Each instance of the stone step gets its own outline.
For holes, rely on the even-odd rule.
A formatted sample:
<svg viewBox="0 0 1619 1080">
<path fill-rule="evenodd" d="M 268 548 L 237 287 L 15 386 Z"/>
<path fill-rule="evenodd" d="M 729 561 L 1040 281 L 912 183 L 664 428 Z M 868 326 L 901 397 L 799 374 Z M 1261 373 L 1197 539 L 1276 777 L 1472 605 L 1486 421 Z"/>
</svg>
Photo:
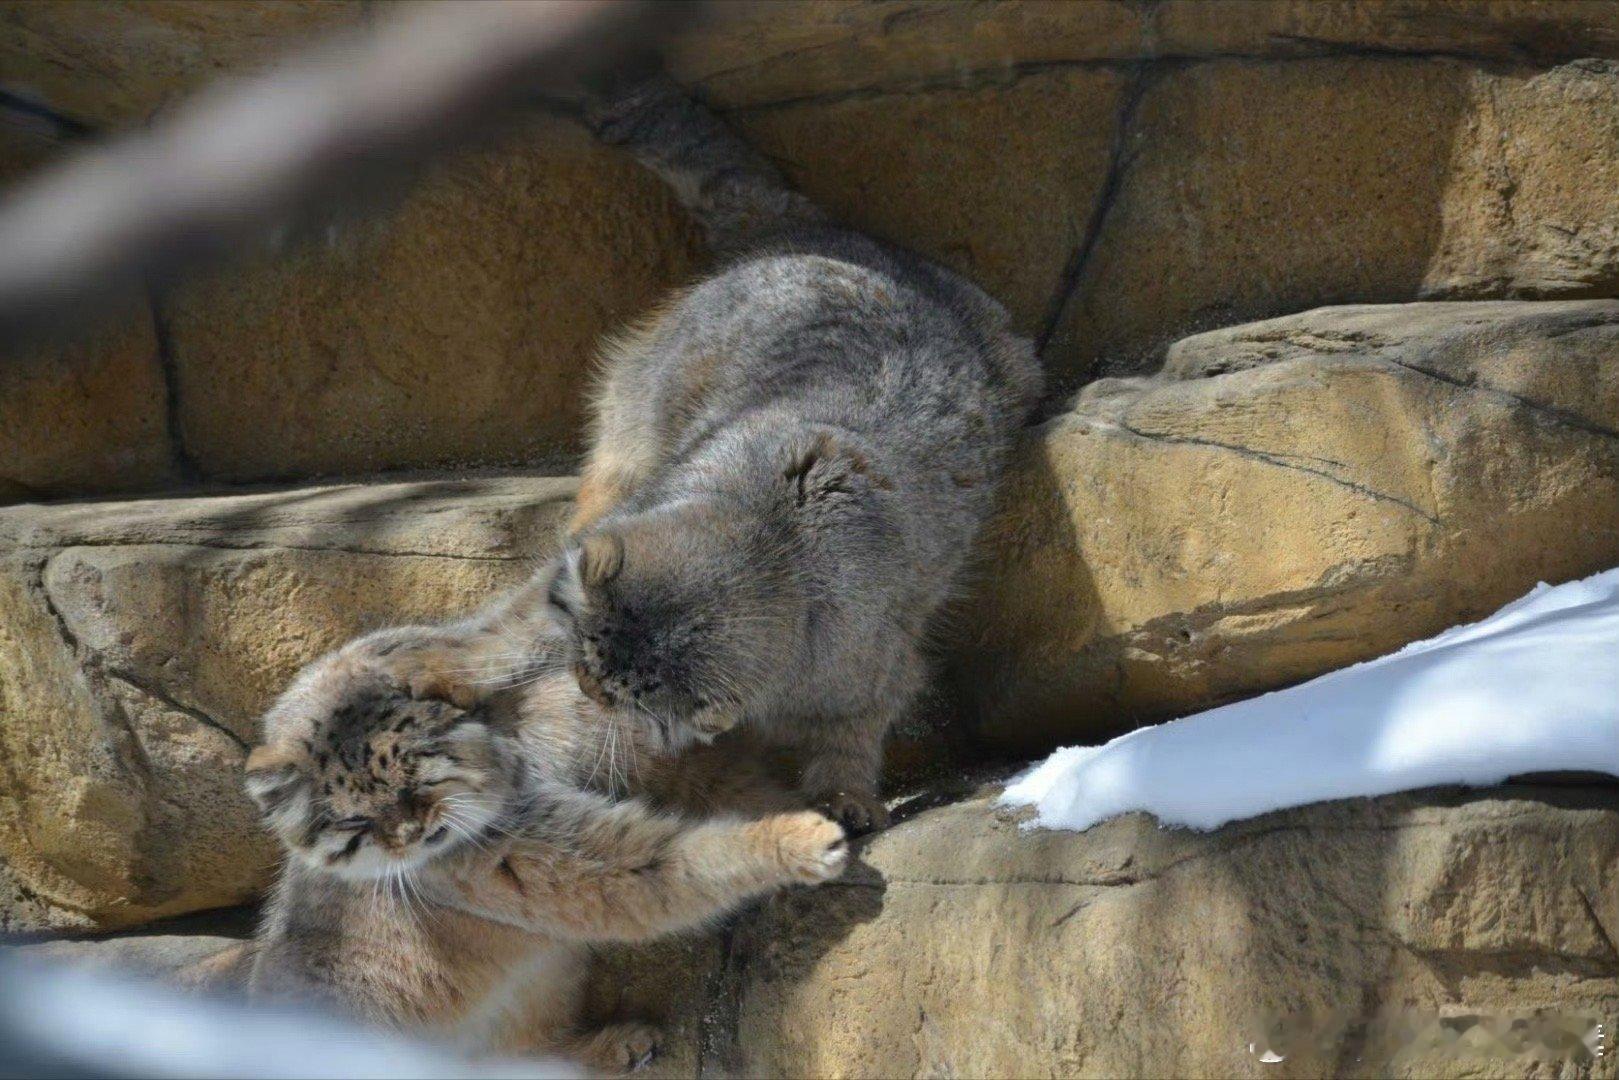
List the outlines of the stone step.
<svg viewBox="0 0 1619 1080">
<path fill-rule="evenodd" d="M 1323 309 L 1183 339 L 1160 378 L 1099 382 L 1025 438 L 962 610 L 953 614 L 940 682 L 943 713 L 996 752 L 1030 753 L 1308 678 L 1485 614 L 1542 580 L 1561 581 L 1619 564 L 1619 301 L 1422 304 Z M 260 713 L 302 663 L 354 634 L 390 622 L 448 617 L 518 580 L 553 546 L 575 484 L 562 477 L 409 480 L 127 501 L 12 506 L 0 513 L 0 924 L 14 929 L 116 927 L 250 899 L 268 882 L 275 856 L 239 789 L 238 768 Z"/>
<path fill-rule="evenodd" d="M 1422 1076 L 1612 1075 L 1590 1052 L 1619 1005 L 1619 901 L 1608 881 L 1619 854 L 1619 797 L 1612 788 L 1509 786 L 1487 794 L 1435 791 L 1306 807 L 1203 833 L 1163 830 L 1142 814 L 1113 820 L 1083 834 L 1025 831 L 984 792 L 907 814 L 892 829 L 861 844 L 845 878 L 821 888 L 792 890 L 756 906 L 716 932 L 606 952 L 594 1000 L 665 1024 L 669 1039 L 647 1076 Z M 56 962 L 115 963 L 219 987 L 234 986 L 236 930 L 200 929 L 31 946 L 23 952 Z M 1514 1044 L 1502 1037 L 1513 1022 L 1536 1021 Z M 1285 1072 L 1260 1057 L 1268 1051 L 1286 1058 Z"/>
<path fill-rule="evenodd" d="M 277 856 L 240 789 L 240 767 L 262 711 L 304 662 L 362 631 L 399 621 L 440 619 L 465 610 L 525 576 L 553 544 L 577 486 L 571 478 L 529 477 L 322 486 L 262 493 L 14 507 L 0 512 L 0 809 L 0 928 L 119 926 L 252 899 L 269 881 Z"/>
</svg>

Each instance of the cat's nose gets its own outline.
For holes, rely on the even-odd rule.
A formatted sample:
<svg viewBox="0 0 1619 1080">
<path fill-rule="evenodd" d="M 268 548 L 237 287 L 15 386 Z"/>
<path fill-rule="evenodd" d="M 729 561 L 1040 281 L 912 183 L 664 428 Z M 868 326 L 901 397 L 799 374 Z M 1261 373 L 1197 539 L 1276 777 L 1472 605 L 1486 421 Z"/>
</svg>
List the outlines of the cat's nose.
<svg viewBox="0 0 1619 1080">
<path fill-rule="evenodd" d="M 582 664 L 575 664 L 573 671 L 581 691 L 594 702 L 605 707 L 611 707 L 614 703 L 612 695 L 608 692 L 599 679 Z"/>
<path fill-rule="evenodd" d="M 423 832 L 423 827 L 419 822 L 409 821 L 398 824 L 391 833 L 396 845 L 403 846 L 414 842 L 420 838 Z"/>
</svg>

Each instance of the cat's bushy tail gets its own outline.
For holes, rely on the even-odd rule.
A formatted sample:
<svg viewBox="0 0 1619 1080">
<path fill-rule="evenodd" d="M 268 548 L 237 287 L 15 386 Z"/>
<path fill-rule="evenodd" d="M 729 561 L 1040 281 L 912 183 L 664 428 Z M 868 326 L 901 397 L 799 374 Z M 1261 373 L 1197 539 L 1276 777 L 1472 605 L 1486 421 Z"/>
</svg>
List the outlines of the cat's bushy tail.
<svg viewBox="0 0 1619 1080">
<path fill-rule="evenodd" d="M 624 147 L 648 168 L 664 179 L 703 228 L 712 247 L 726 251 L 745 249 L 798 227 L 827 221 L 826 215 L 805 197 L 791 189 L 773 164 L 741 140 L 727 125 L 668 78 L 660 75 L 597 97 L 587 104 L 584 118 L 603 142 Z"/>
</svg>

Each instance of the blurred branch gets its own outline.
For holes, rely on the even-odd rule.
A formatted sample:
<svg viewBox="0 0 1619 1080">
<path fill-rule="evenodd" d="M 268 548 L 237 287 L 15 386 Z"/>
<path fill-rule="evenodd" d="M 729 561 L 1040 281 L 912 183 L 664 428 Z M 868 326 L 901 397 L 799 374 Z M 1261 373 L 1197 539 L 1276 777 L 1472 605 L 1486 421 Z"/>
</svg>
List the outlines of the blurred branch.
<svg viewBox="0 0 1619 1080">
<path fill-rule="evenodd" d="M 191 269 L 282 240 L 309 225 L 329 218 L 334 208 L 375 195 L 427 160 L 486 133 L 515 109 L 638 61 L 662 37 L 697 14 L 695 3 L 656 0 L 464 0 L 405 7 L 371 31 L 331 40 L 267 74 L 210 90 L 146 132 L 133 133 L 44 171 L 0 206 L 0 343 L 39 329 L 78 325 L 107 300 Z"/>
</svg>

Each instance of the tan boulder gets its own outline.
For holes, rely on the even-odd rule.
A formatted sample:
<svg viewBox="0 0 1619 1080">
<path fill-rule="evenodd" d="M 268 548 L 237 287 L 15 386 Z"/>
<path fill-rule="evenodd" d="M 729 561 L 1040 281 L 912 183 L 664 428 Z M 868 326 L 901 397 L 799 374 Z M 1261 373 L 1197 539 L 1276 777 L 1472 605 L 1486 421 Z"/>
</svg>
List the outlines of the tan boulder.
<svg viewBox="0 0 1619 1080">
<path fill-rule="evenodd" d="M 259 715 L 302 663 L 359 632 L 392 622 L 447 617 L 520 580 L 547 549 L 574 490 L 572 480 L 534 479 L 320 488 L 280 493 L 0 510 L 0 927 L 114 927 L 251 899 L 267 884 L 277 855 L 240 788 L 239 768 Z"/>
<path fill-rule="evenodd" d="M 748 140 L 784 166 L 792 182 L 843 220 L 876 236 L 917 250 L 968 276 L 1009 307 L 1018 331 L 1039 334 L 1053 293 L 1105 183 L 1126 79 L 1113 70 L 1066 69 L 1035 72 L 1008 82 L 961 89 L 939 88 L 925 94 L 850 98 L 738 112 L 731 117 Z"/>
<path fill-rule="evenodd" d="M 1619 10 L 1605 0 L 1472 0 L 1464 5 L 1445 0 L 1253 0 L 1170 0 L 1154 7 L 1150 31 L 1159 56 L 1213 56 L 1226 55 L 1283 57 L 1353 50 L 1373 50 L 1394 54 L 1464 56 L 1482 59 L 1555 61 L 1586 57 L 1619 55 Z"/>
<path fill-rule="evenodd" d="M 725 965 L 719 971 L 642 972 L 641 983 L 663 980 L 678 1031 L 693 1031 L 706 1076 L 1413 1076 L 1612 1075 L 1592 1053 L 1619 1000 L 1619 963 L 1611 937 L 1619 912 L 1607 882 L 1619 853 L 1619 818 L 1603 792 L 1524 788 L 1486 797 L 1434 793 L 1323 805 L 1272 815 L 1205 834 L 1163 830 L 1142 814 L 1119 819 L 1082 834 L 1022 831 L 982 797 L 925 812 L 867 843 L 843 881 L 771 900 L 725 936 Z M 1519 1053 L 1501 1035 L 1512 1021 L 1530 1022 Z M 690 1074 L 679 1056 L 667 1075 Z"/>
<path fill-rule="evenodd" d="M 1593 56 L 1619 56 L 1619 12 L 1606 0 L 1391 0 L 1164 0 L 1147 6 L 1122 0 L 1015 0 L 967 4 L 952 0 L 891 0 L 854 4 L 838 0 L 799 0 L 790 6 L 770 2 L 721 4 L 713 22 L 673 42 L 671 66 L 682 79 L 699 83 L 718 105 L 728 108 L 778 104 L 807 98 L 907 93 L 940 86 L 962 88 L 1012 81 L 1028 70 L 1070 65 L 1232 57 L 1281 60 L 1362 50 L 1425 59 L 1436 55 L 1494 60 L 1553 62 Z"/>
<path fill-rule="evenodd" d="M 855 5 L 837 0 L 806 0 L 794 4 L 744 3 L 716 6 L 712 22 L 672 42 L 669 64 L 677 78 L 697 84 L 722 108 L 781 104 L 818 96 L 837 98 L 945 87 L 967 88 L 1016 82 L 1021 69 L 1077 61 L 1135 59 L 1149 50 L 1151 14 L 1127 0 L 1101 0 L 1077 6 L 1065 0 L 1015 0 L 1009 3 L 965 4 L 949 0 L 890 0 Z"/>
<path fill-rule="evenodd" d="M 291 477 L 417 467 L 555 462 L 579 451 L 588 369 L 603 336 L 622 327 L 690 273 L 695 243 L 686 221 L 663 186 L 625 156 L 600 147 L 574 126 L 543 121 L 523 127 L 500 146 L 448 162 L 414 190 L 395 217 L 338 231 L 327 244 L 185 288 L 164 301 L 176 363 L 178 408 L 185 447 L 206 477 L 226 479 Z"/>
<path fill-rule="evenodd" d="M 965 732 L 1004 751 L 1032 752 L 1307 678 L 1484 614 L 1543 579 L 1560 581 L 1619 563 L 1619 388 L 1611 359 L 1619 347 L 1619 301 L 1431 304 L 1325 310 L 1185 339 L 1159 381 L 1103 381 L 1028 437 L 987 540 L 983 585 L 959 631 L 938 698 L 965 716 Z M 267 850 L 236 787 L 235 769 L 257 715 L 300 664 L 366 626 L 460 611 L 517 578 L 547 549 L 572 481 L 496 479 L 307 489 L 278 493 L 0 510 L 0 732 L 9 779 L 0 789 L 0 849 L 12 923 L 118 925 L 245 898 L 263 884 Z M 896 737 L 895 774 L 925 774 L 942 759 L 938 735 L 919 722 Z"/>
<path fill-rule="evenodd" d="M 150 311 L 143 299 L 126 305 L 88 336 L 68 341 L 50 341 L 0 350 L 0 504 L 38 497 L 151 489 L 177 477 L 177 465 L 169 434 L 165 383 Z"/>
<path fill-rule="evenodd" d="M 150 489 L 176 476 L 174 449 L 169 441 L 166 396 L 158 343 L 148 302 L 137 296 L 114 308 L 85 336 L 0 346 L 0 504 L 36 497 Z M 0 194 L 62 152 L 46 126 L 36 129 L 0 122 Z"/>
<path fill-rule="evenodd" d="M 219 3 L 214 0 L 55 0 L 49 3 L 7 0 L 0 7 L 0 78 L 8 90 L 20 92 L 72 118 L 98 127 L 137 126 L 221 74 L 237 73 L 263 65 L 313 35 L 358 25 L 363 17 L 363 0 L 278 0 L 272 3 Z"/>
<path fill-rule="evenodd" d="M 1330 308 L 1192 337 L 1173 346 L 1163 379 L 1102 381 L 1088 388 L 1070 408 L 1032 431 L 1003 495 L 1003 512 L 986 539 L 986 577 L 953 650 L 953 683 L 979 736 L 1001 746 L 1032 751 L 1297 682 L 1484 615 L 1541 581 L 1563 582 L 1619 563 L 1619 301 L 1452 303 Z"/>
<path fill-rule="evenodd" d="M 1010 306 L 1016 326 L 1042 339 L 1055 384 L 1151 367 L 1166 344 L 1192 331 L 1330 302 L 1603 295 L 1619 280 L 1618 72 L 1608 60 L 1534 66 L 1619 53 L 1619 18 L 1608 3 L 1508 1 L 1471 5 L 1464 17 L 1442 0 L 1385 3 L 1026 2 L 739 5 L 673 44 L 671 63 L 813 196 L 862 229 L 920 250 L 973 277 Z M 169 474 L 127 459 L 163 423 L 165 456 L 211 480 L 288 479 L 422 467 L 554 464 L 579 450 L 586 366 L 599 341 L 694 273 L 694 236 L 664 189 L 619 154 L 595 147 L 572 125 L 534 121 L 504 143 L 440 167 L 390 219 L 340 230 L 282 260 L 232 270 L 162 299 L 173 424 L 93 387 L 91 417 L 61 451 L 62 484 L 40 468 L 14 469 L 9 496 L 162 486 Z M 47 105 L 106 124 L 136 122 L 215 72 L 255 66 L 296 36 L 354 24 L 359 4 L 0 3 L 0 21 L 14 32 L 0 48 L 0 82 L 41 91 Z M 10 399 L 56 402 L 61 365 L 40 365 Z M 109 382 L 149 395 L 153 372 L 113 354 Z M 50 443 L 24 424 L 20 454 L 50 460 Z"/>
<path fill-rule="evenodd" d="M 1267 64 L 1225 61 L 1196 64 L 1147 79 L 1123 137 L 1115 191 L 1056 323 L 1046 361 L 1063 378 L 1151 367 L 1165 345 L 1188 332 L 1327 303 L 1400 301 L 1420 298 L 1589 296 L 1611 291 L 1619 266 L 1613 221 L 1619 214 L 1619 192 L 1608 172 L 1619 168 L 1619 131 L 1610 120 L 1619 102 L 1619 68 L 1606 61 L 1582 62 L 1548 71 L 1494 72 L 1453 60 L 1340 57 Z"/>
<path fill-rule="evenodd" d="M 1207 833 L 1161 829 L 1146 815 L 1127 815 L 1081 834 L 1024 830 L 985 793 L 940 806 L 937 791 L 890 830 L 863 843 L 844 878 L 820 888 L 792 890 L 754 907 L 716 932 L 607 952 L 592 998 L 595 1008 L 662 1021 L 667 1041 L 648 1076 L 1316 1077 L 1330 1075 L 1416 1077 L 1613 1076 L 1603 1050 L 1619 996 L 1619 957 L 1612 944 L 1619 911 L 1608 882 L 1619 855 L 1619 817 L 1609 793 L 1596 788 L 1511 786 L 1487 793 L 1433 792 L 1324 804 L 1265 816 Z M 243 919 L 159 928 L 125 938 L 28 946 L 22 954 L 53 962 L 122 964 L 191 982 L 239 977 L 236 942 Z"/>
</svg>

